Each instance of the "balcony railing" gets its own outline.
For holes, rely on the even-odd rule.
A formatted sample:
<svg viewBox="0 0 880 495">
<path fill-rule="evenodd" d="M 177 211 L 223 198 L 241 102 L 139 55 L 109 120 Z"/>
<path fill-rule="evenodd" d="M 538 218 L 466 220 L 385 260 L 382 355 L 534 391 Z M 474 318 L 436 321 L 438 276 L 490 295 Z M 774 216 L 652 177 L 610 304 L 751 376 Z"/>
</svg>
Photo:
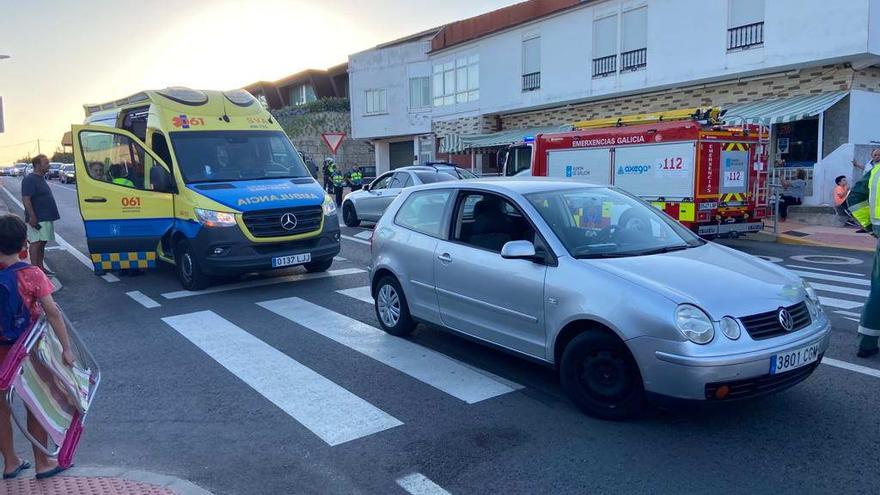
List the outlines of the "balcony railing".
<svg viewBox="0 0 880 495">
<path fill-rule="evenodd" d="M 728 50 L 737 50 L 746 49 L 757 46 L 762 45 L 764 41 L 764 22 L 760 22 L 728 29 Z"/>
<path fill-rule="evenodd" d="M 647 49 L 644 48 L 621 53 L 621 71 L 637 70 L 637 69 L 645 67 L 647 63 Z"/>
<path fill-rule="evenodd" d="M 593 59 L 593 66 L 592 75 L 594 78 L 607 76 L 613 74 L 617 71 L 617 54 Z"/>
<path fill-rule="evenodd" d="M 524 74 L 522 77 L 522 91 L 533 91 L 541 88 L 541 72 L 533 72 L 535 73 Z"/>
</svg>

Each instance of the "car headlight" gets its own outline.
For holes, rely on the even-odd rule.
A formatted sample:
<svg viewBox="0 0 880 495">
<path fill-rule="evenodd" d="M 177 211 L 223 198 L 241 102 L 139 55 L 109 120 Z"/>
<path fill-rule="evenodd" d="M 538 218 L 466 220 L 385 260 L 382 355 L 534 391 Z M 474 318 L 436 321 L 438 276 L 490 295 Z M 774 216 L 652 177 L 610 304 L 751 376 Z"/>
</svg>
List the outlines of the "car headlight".
<svg viewBox="0 0 880 495">
<path fill-rule="evenodd" d="M 803 287 L 807 297 L 805 301 L 806 304 L 812 319 L 818 319 L 822 312 L 821 301 L 815 290 L 807 281 L 803 281 Z"/>
<path fill-rule="evenodd" d="M 195 208 L 194 210 L 199 221 L 204 225 L 210 227 L 228 227 L 235 226 L 236 222 L 234 214 L 203 209 Z"/>
<path fill-rule="evenodd" d="M 325 215 L 332 215 L 336 213 L 337 207 L 334 199 L 329 194 L 325 194 L 325 197 L 323 205 L 323 210 Z"/>
<path fill-rule="evenodd" d="M 732 340 L 737 340 L 741 335 L 741 328 L 738 322 L 733 318 L 728 316 L 723 318 L 720 323 L 720 327 L 723 334 Z"/>
<path fill-rule="evenodd" d="M 697 307 L 687 304 L 682 304 L 676 309 L 675 316 L 675 322 L 678 329 L 687 339 L 697 344 L 706 344 L 712 341 L 714 334 L 714 327 L 712 321 L 704 311 Z"/>
<path fill-rule="evenodd" d="M 806 281 L 802 281 L 803 283 L 803 287 L 809 300 L 816 304 L 820 304 L 820 300 L 814 288 Z"/>
</svg>

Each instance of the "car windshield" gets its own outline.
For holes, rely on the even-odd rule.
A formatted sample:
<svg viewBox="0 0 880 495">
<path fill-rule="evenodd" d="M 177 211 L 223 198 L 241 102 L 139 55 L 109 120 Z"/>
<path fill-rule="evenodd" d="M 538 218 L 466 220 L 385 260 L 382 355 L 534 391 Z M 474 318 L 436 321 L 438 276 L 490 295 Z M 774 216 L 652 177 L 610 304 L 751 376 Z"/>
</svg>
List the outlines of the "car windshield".
<svg viewBox="0 0 880 495">
<path fill-rule="evenodd" d="M 571 255 L 577 258 L 601 258 L 637 256 L 675 251 L 703 245 L 705 242 L 686 228 L 647 204 L 618 190 L 598 187 L 585 187 L 576 189 L 535 193 L 526 196 L 567 249 Z"/>
<path fill-rule="evenodd" d="M 439 182 L 443 182 L 457 180 L 457 178 L 443 171 L 432 172 L 428 171 L 418 171 L 414 173 L 420 180 L 424 184 L 429 184 Z"/>
<path fill-rule="evenodd" d="M 74 168 L 74 166 L 72 165 L 64 165 L 63 167 L 62 165 L 62 170 L 66 172 L 73 172 Z"/>
<path fill-rule="evenodd" d="M 219 182 L 254 179 L 310 177 L 301 157 L 293 147 L 285 134 L 279 131 L 201 131 L 197 132 L 175 132 L 170 135 L 177 162 L 186 183 L 203 182 Z"/>
</svg>

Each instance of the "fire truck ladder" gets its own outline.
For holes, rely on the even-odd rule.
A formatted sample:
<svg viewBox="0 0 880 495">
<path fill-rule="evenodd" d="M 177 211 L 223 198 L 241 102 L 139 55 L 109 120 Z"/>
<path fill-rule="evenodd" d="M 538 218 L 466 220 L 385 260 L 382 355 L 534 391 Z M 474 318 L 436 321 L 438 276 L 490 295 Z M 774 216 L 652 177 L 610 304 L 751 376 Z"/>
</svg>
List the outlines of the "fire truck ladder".
<svg viewBox="0 0 880 495">
<path fill-rule="evenodd" d="M 717 124 L 721 122 L 722 112 L 720 108 L 714 107 L 697 107 L 684 109 L 652 113 L 640 114 L 618 117 L 580 121 L 573 123 L 573 130 L 579 130 L 612 127 L 619 127 L 669 121 L 697 121 L 707 124 Z"/>
</svg>

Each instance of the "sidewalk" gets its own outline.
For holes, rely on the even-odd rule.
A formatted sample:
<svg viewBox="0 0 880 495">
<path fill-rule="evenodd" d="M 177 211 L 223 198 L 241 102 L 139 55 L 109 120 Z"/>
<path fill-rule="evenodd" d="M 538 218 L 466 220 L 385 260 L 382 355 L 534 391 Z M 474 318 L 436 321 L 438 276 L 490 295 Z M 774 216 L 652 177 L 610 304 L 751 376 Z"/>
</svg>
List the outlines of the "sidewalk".
<svg viewBox="0 0 880 495">
<path fill-rule="evenodd" d="M 786 244 L 805 245 L 838 248 L 868 252 L 876 252 L 878 239 L 866 233 L 856 233 L 857 227 L 832 227 L 811 225 L 788 221 L 779 224 L 778 235 L 775 236 L 775 242 Z M 768 219 L 765 223 L 765 228 L 763 232 L 757 235 L 751 235 L 747 237 L 764 237 L 771 241 L 773 237 L 773 221 Z"/>
<path fill-rule="evenodd" d="M 80 468 L 74 467 L 62 474 L 48 480 L 36 480 L 33 476 L 33 469 L 29 470 L 27 476 L 22 476 L 16 479 L 0 481 L 0 495 L 53 495 L 57 494 L 76 495 L 211 495 L 211 493 L 190 482 L 177 478 L 140 471 L 117 468 Z"/>
</svg>

